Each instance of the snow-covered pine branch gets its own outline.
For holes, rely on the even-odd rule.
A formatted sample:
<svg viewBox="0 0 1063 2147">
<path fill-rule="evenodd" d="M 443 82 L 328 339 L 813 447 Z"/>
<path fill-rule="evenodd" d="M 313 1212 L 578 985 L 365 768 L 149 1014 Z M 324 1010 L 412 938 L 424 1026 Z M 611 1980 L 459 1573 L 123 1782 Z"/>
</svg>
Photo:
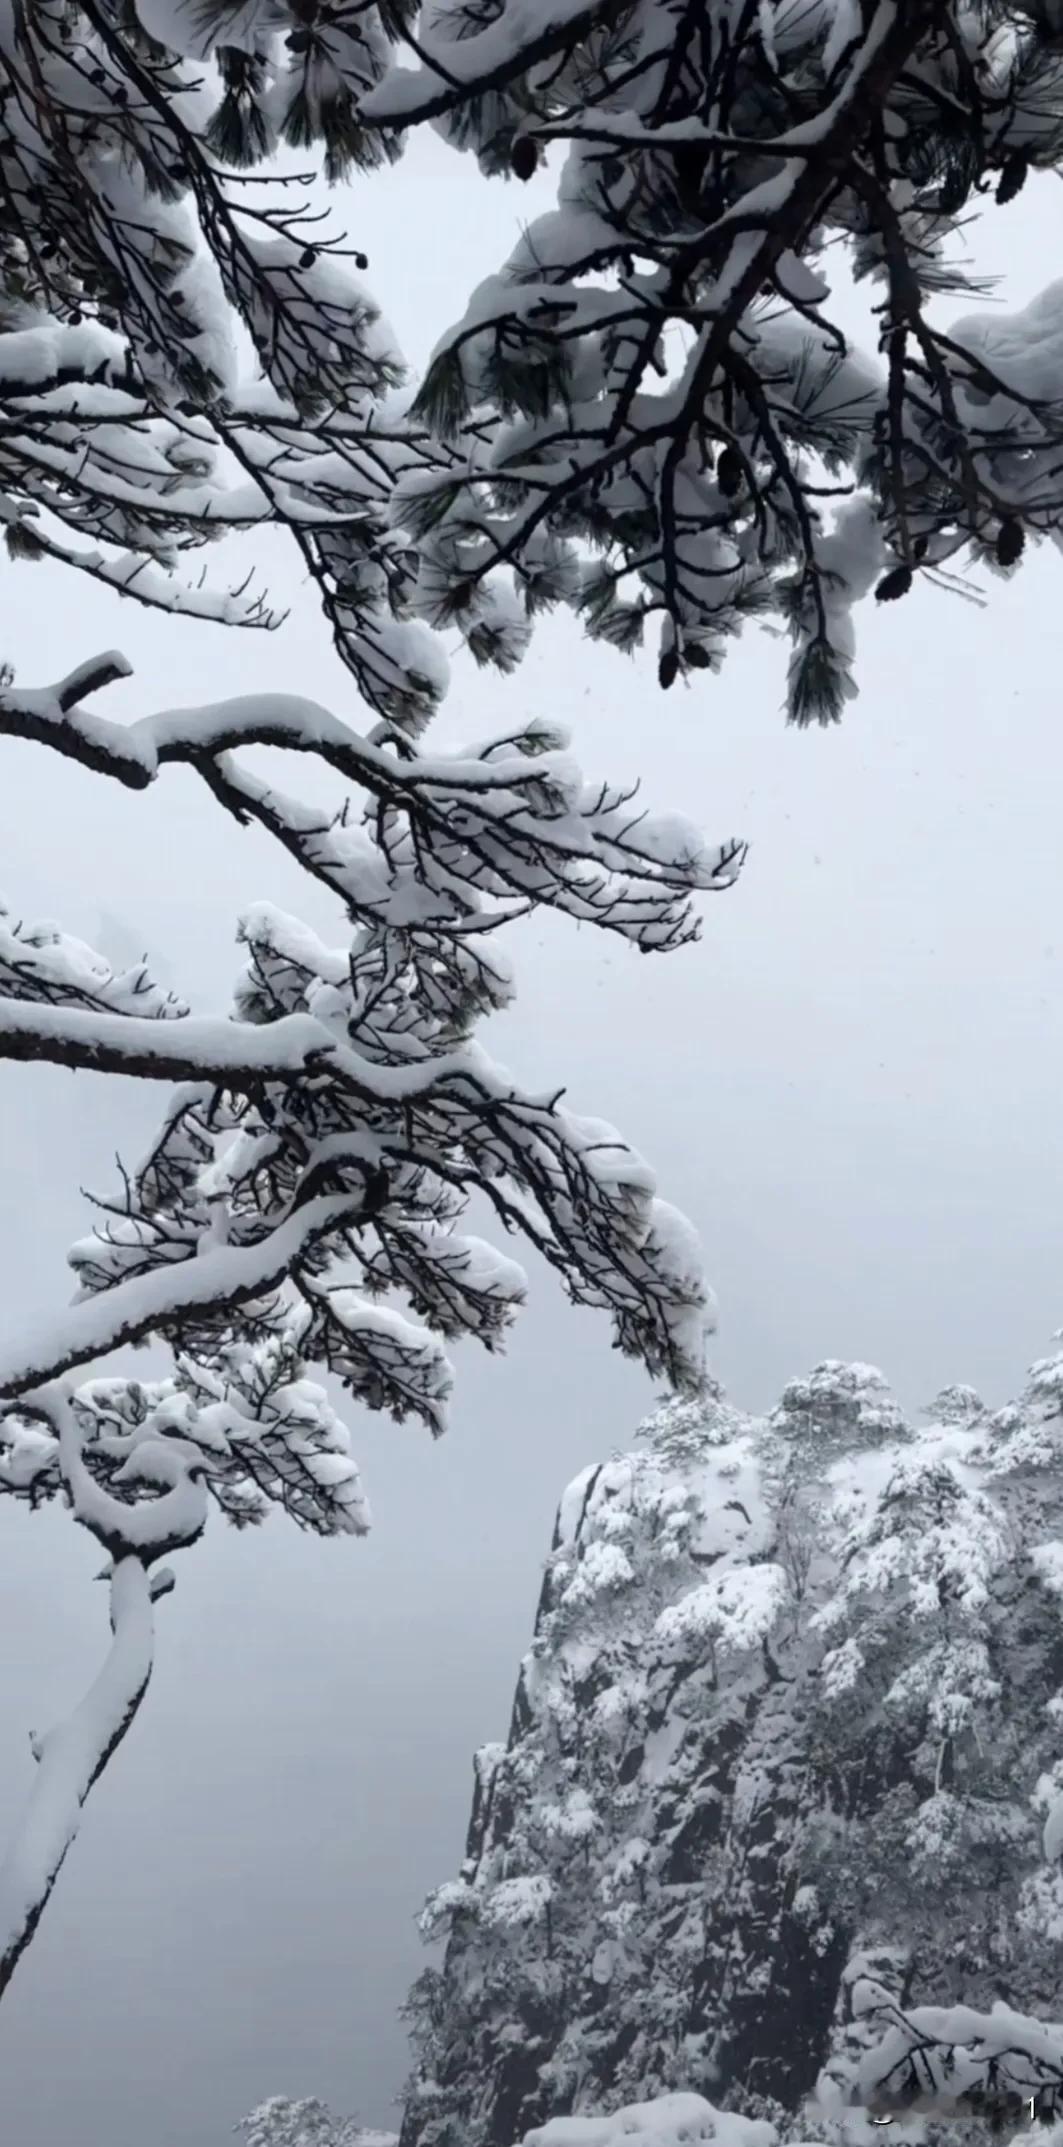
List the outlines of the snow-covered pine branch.
<svg viewBox="0 0 1063 2147">
<path fill-rule="evenodd" d="M 179 0 L 47 0 L 0 29 L 7 88 L 0 102 L 0 512 L 14 557 L 52 556 L 149 602 L 235 623 L 269 625 L 277 614 L 249 582 L 221 592 L 178 572 L 183 554 L 223 531 L 279 522 L 290 532 L 359 690 L 386 726 L 418 734 L 446 687 L 447 667 L 432 628 L 458 628 L 478 661 L 512 669 L 544 607 L 572 604 L 593 636 L 631 649 L 655 626 L 661 683 L 717 664 L 745 620 L 774 617 L 793 635 L 789 706 L 796 722 L 835 720 L 854 689 L 852 607 L 873 588 L 885 602 L 962 558 L 1010 574 L 1029 540 L 1060 534 L 1063 494 L 1057 468 L 1062 286 L 1052 285 L 1026 309 L 941 324 L 935 300 L 970 287 L 949 253 L 972 204 L 992 196 L 1004 214 L 1030 172 L 1058 170 L 1063 153 L 1063 68 L 1050 23 L 1032 7 L 994 0 L 975 15 L 948 0 L 820 0 L 802 9 L 674 0 L 502 1 L 497 9 L 429 0 L 412 32 L 412 7 Z M 443 337 L 412 406 L 398 353 L 362 280 L 364 257 L 320 219 L 310 171 L 266 173 L 278 145 L 323 154 L 326 179 L 397 156 L 409 126 L 428 120 L 478 156 L 482 170 L 530 176 L 545 144 L 567 143 L 558 199 Z M 837 263 L 870 285 L 880 349 L 857 349 L 831 303 Z"/>
<path fill-rule="evenodd" d="M 730 887 L 741 868 L 745 846 L 737 839 L 710 846 L 693 823 L 679 815 L 655 816 L 636 804 L 637 790 L 583 779 L 562 728 L 535 721 L 463 752 L 424 757 L 368 740 L 320 705 L 293 695 L 263 693 L 191 709 L 167 710 L 123 726 L 83 707 L 85 696 L 127 672 L 124 660 L 109 652 L 44 692 L 0 687 L 0 734 L 35 740 L 133 789 L 146 787 L 166 763 L 191 765 L 237 819 L 257 818 L 316 877 L 326 879 L 356 918 L 381 919 L 387 911 L 407 929 L 443 925 L 451 938 L 482 933 L 516 906 L 541 903 L 623 934 L 647 951 L 697 936 L 690 895 Z M 372 798 L 377 838 L 342 814 L 331 824 L 248 775 L 231 757 L 235 747 L 266 744 L 317 757 Z M 499 906 L 484 916 L 478 907 L 484 892 Z"/>
<path fill-rule="evenodd" d="M 944 0 L 815 0 L 803 7 L 715 0 L 506 0 L 424 0 L 417 26 L 416 67 L 394 65 L 360 105 L 387 142 L 426 119 L 479 158 L 481 171 L 531 177 L 546 144 L 566 144 L 556 210 L 533 218 L 515 251 L 439 343 L 414 409 L 441 436 L 469 447 L 464 471 L 411 474 L 400 509 L 421 547 L 419 586 L 428 614 L 470 621 L 482 593 L 512 575 L 529 612 L 563 601 L 576 607 L 592 635 L 629 649 L 656 627 L 661 685 L 717 663 L 746 619 L 773 616 L 793 635 L 788 707 L 795 722 L 835 720 L 854 689 L 852 606 L 872 588 L 885 602 L 962 557 L 1007 574 L 1031 538 L 1059 538 L 1063 525 L 1059 462 L 1063 285 L 1055 283 L 1021 313 L 975 314 L 944 331 L 935 299 L 976 285 L 955 264 L 957 234 L 978 204 L 1004 215 L 1030 172 L 1058 172 L 1063 154 L 1063 67 L 1054 15 L 1022 0 L 992 0 L 975 10 Z M 830 303 L 839 270 L 869 282 L 880 328 L 878 354 L 856 349 Z"/>
<path fill-rule="evenodd" d="M 453 450 L 432 444 L 395 399 L 403 363 L 362 277 L 366 260 L 326 219 L 312 190 L 322 152 L 328 179 L 388 154 L 356 121 L 357 96 L 380 75 L 398 11 L 371 7 L 322 42 L 282 9 L 222 6 L 211 28 L 208 10 L 150 0 L 127 6 L 106 0 L 37 0 L 0 13 L 0 521 L 12 560 L 53 559 L 152 606 L 222 623 L 270 628 L 281 616 L 250 574 L 226 588 L 193 571 L 190 556 L 216 536 L 275 523 L 288 530 L 320 597 L 339 654 L 378 718 L 416 733 L 446 690 L 447 664 L 431 633 L 409 613 L 409 547 L 390 521 L 391 494 L 402 475 L 455 466 Z M 483 660 L 513 661 L 513 631 L 474 646 Z M 274 152 L 286 144 L 312 154 L 310 170 L 278 169 Z"/>
<path fill-rule="evenodd" d="M 211 1499 L 237 1526 L 260 1520 L 272 1502 L 321 1535 L 365 1531 L 368 1516 L 346 1437 L 321 1387 L 304 1377 L 297 1321 L 276 1321 L 269 1337 L 219 1343 L 210 1365 L 179 1359 L 175 1378 L 147 1384 L 125 1379 L 96 1379 L 77 1389 L 57 1380 L 0 1414 L 0 1489 L 37 1505 L 59 1494 L 107 1554 L 113 1640 L 103 1667 L 79 1707 L 44 1737 L 30 1738 L 38 1772 L 24 1817 L 0 1869 L 0 1997 L 31 1940 L 75 1835 L 82 1805 L 139 1710 L 154 1664 L 153 1602 L 173 1586 L 173 1575 L 157 1561 L 193 1544 L 203 1532 Z"/>
<path fill-rule="evenodd" d="M 237 817 L 257 816 L 290 853 L 341 896 L 358 932 L 352 950 L 331 950 L 293 921 L 261 906 L 241 926 L 252 955 L 233 1021 L 205 1021 L 168 1002 L 147 1006 L 78 950 L 9 931 L 8 969 L 19 987 L 0 1000 L 0 1055 L 186 1082 L 145 1171 L 130 1178 L 105 1230 L 107 1255 L 78 1254 L 83 1273 L 107 1296 L 39 1337 L 24 1336 L 0 1367 L 0 1391 L 23 1392 L 123 1341 L 193 1328 L 267 1292 L 292 1265 L 309 1281 L 328 1263 L 328 1241 L 356 1256 L 375 1290 L 399 1285 L 449 1333 L 503 1325 L 519 1287 L 481 1274 L 480 1254 L 450 1246 L 447 1229 L 474 1189 L 485 1194 L 506 1230 L 521 1229 L 560 1270 L 573 1297 L 612 1309 L 619 1342 L 682 1383 L 698 1376 L 701 1342 L 688 1323 L 701 1299 L 694 1255 L 675 1217 L 654 1199 L 651 1178 L 610 1129 L 565 1111 L 558 1096 L 527 1097 L 471 1039 L 476 1016 L 509 999 L 508 966 L 489 947 L 491 928 L 535 900 L 592 920 L 652 949 L 692 933 L 691 888 L 726 884 L 741 864 L 741 845 L 711 851 L 688 823 L 639 815 L 629 795 L 586 784 L 555 736 L 535 727 L 460 755 L 427 760 L 368 743 L 316 704 L 269 695 L 117 725 L 82 707 L 83 694 L 122 669 L 119 658 L 99 658 L 47 693 L 3 694 L 0 727 L 51 745 L 138 788 L 167 760 L 185 759 Z M 233 752 L 238 744 L 266 742 L 316 754 L 372 794 L 361 821 L 344 805 L 332 820 L 246 775 Z M 316 1316 L 327 1361 L 347 1360 L 326 1295 L 316 1293 Z M 414 1405 L 388 1375 L 388 1406 Z M 435 1262 L 447 1269 L 447 1282 L 428 1283 Z M 438 1398 L 431 1380 L 425 1411 L 434 1419 Z"/>
<path fill-rule="evenodd" d="M 508 965 L 489 945 L 493 927 L 538 900 L 620 932 L 647 950 L 692 934 L 691 889 L 733 879 L 742 846 L 711 851 L 688 823 L 639 815 L 628 795 L 586 784 L 555 736 L 534 727 L 461 754 L 429 760 L 367 742 L 315 703 L 269 695 L 117 725 L 83 706 L 85 695 L 125 669 L 110 655 L 85 666 L 47 693 L 4 693 L 0 724 L 139 788 L 168 760 L 185 760 L 236 817 L 254 816 L 341 899 L 357 930 L 352 947 L 333 951 L 293 920 L 261 905 L 240 926 L 250 957 L 232 1020 L 193 1017 L 140 973 L 118 980 L 87 950 L 52 929 L 0 928 L 0 1055 L 182 1082 L 154 1150 L 104 1210 L 98 1237 L 75 1252 L 84 1300 L 53 1327 L 22 1334 L 0 1364 L 0 1393 L 24 1394 L 119 1345 L 158 1334 L 208 1353 L 226 1337 L 235 1305 L 253 1307 L 293 1276 L 314 1354 L 367 1398 L 438 1424 L 448 1375 L 425 1337 L 322 1282 L 337 1260 L 355 1262 L 355 1282 L 375 1296 L 398 1288 L 444 1337 L 472 1330 L 495 1342 L 524 1289 L 519 1272 L 452 1230 L 472 1191 L 485 1196 L 506 1231 L 522 1231 L 560 1271 L 573 1298 L 612 1310 L 618 1343 L 683 1385 L 699 1377 L 703 1294 L 689 1233 L 654 1195 L 652 1178 L 609 1127 L 573 1116 L 556 1095 L 528 1096 L 473 1041 L 475 1019 L 510 997 Z M 360 820 L 345 803 L 331 819 L 245 774 L 233 749 L 254 742 L 312 752 L 371 792 Z"/>
<path fill-rule="evenodd" d="M 92 1785 L 137 1710 L 151 1667 L 150 1602 L 170 1584 L 157 1560 L 196 1541 L 213 1506 L 241 1526 L 276 1506 L 326 1535 L 364 1528 L 367 1509 L 322 1374 L 365 1405 L 442 1428 L 450 1377 L 445 1344 L 467 1334 L 496 1349 L 526 1287 L 519 1267 L 461 1226 L 471 1199 L 541 1251 L 575 1300 L 609 1312 L 618 1346 L 682 1389 L 699 1383 L 707 1303 L 694 1236 L 614 1129 L 523 1088 L 480 1049 L 473 1030 L 512 990 L 495 928 L 539 905 L 618 933 L 646 952 L 696 936 L 692 896 L 733 882 L 743 845 L 708 846 L 688 821 L 645 814 L 632 790 L 585 782 L 556 729 L 529 723 L 463 752 L 432 756 L 413 746 L 446 683 L 432 629 L 450 615 L 433 551 L 420 560 L 406 527 L 407 505 L 468 460 L 475 424 L 458 445 L 440 440 L 393 398 L 402 368 L 347 248 L 323 231 L 298 175 L 255 173 L 279 143 L 324 146 L 329 177 L 390 153 L 357 112 L 403 26 L 399 9 L 286 13 L 271 0 L 191 10 L 180 0 L 46 0 L 0 12 L 0 511 L 12 560 L 51 557 L 150 603 L 228 624 L 269 626 L 274 615 L 246 580 L 224 595 L 188 581 L 183 556 L 217 534 L 282 523 L 316 583 L 339 651 L 378 722 L 368 738 L 306 699 L 271 694 L 114 724 L 88 703 L 129 668 L 107 653 L 42 692 L 0 683 L 0 733 L 45 745 L 136 791 L 173 761 L 191 768 L 234 822 L 256 822 L 339 900 L 349 930 L 334 948 L 264 903 L 240 922 L 248 960 L 229 1019 L 196 1016 L 138 965 L 123 976 L 62 931 L 0 912 L 0 1056 L 178 1083 L 151 1151 L 97 1207 L 97 1228 L 71 1254 L 80 1289 L 66 1315 L 27 1327 L 0 1352 L 0 1491 L 33 1505 L 58 1496 L 109 1553 L 114 1647 L 81 1710 L 34 1747 L 38 1783 L 0 1886 L 0 1988 L 35 1930 Z M 260 743 L 314 755 L 361 797 L 324 812 L 249 773 L 240 750 Z M 465 639 L 476 658 L 510 669 L 528 636 L 521 605 L 494 584 L 465 609 Z M 170 1346 L 172 1374 L 151 1383 L 84 1375 L 116 1347 L 152 1341 Z M 246 380 L 238 337 L 250 342 L 258 378 Z"/>
<path fill-rule="evenodd" d="M 859 2067 L 857 2091 L 861 2105 L 879 2113 L 902 2114 L 912 2111 L 963 2112 L 988 2105 L 1009 2113 L 1017 2131 L 1024 2106 L 1035 2100 L 1045 2107 L 1063 2102 L 1063 2021 L 1027 2017 L 1000 1999 L 987 2012 L 965 2005 L 900 2007 L 895 1996 L 857 1961 L 847 1976 L 851 2014 L 865 2026 L 870 2038 Z"/>
<path fill-rule="evenodd" d="M 687 822 L 643 815 L 629 793 L 585 782 L 558 735 L 540 724 L 434 759 L 363 737 L 315 703 L 271 694 L 114 724 L 85 703 L 129 668 L 107 653 L 43 692 L 0 691 L 0 729 L 71 756 L 90 772 L 141 790 L 171 761 L 191 766 L 232 818 L 256 821 L 339 900 L 349 928 L 337 948 L 265 903 L 240 920 L 247 962 L 228 1018 L 195 1016 L 139 964 L 122 974 L 54 925 L 26 925 L 0 904 L 0 1057 L 178 1083 L 150 1151 L 97 1206 L 96 1230 L 72 1250 L 79 1296 L 57 1319 L 29 1323 L 0 1350 L 0 1491 L 35 1505 L 60 1495 L 125 1575 L 197 1540 L 212 1505 L 240 1526 L 278 1506 L 322 1535 L 363 1529 L 368 1515 L 344 1432 L 319 1381 L 326 1372 L 362 1404 L 442 1430 L 450 1381 L 446 1342 L 467 1334 L 496 1350 L 526 1290 L 522 1269 L 462 1225 L 474 1197 L 507 1235 L 523 1235 L 558 1272 L 571 1299 L 609 1312 L 617 1345 L 681 1388 L 699 1384 L 708 1305 L 694 1233 L 656 1194 L 652 1175 L 611 1128 L 519 1086 L 475 1040 L 478 1018 L 509 1001 L 513 987 L 496 928 L 538 904 L 596 923 L 649 952 L 694 937 L 693 893 L 734 880 L 743 846 L 710 849 Z M 90 1789 L 140 1702 L 151 1658 L 145 1639 L 131 1683 L 118 1619 L 112 1656 L 77 1717 L 53 1734 L 30 1806 L 0 1891 L 0 1991 L 35 1930 Z M 367 803 L 323 812 L 248 773 L 238 750 L 257 743 L 314 755 L 360 789 Z M 156 1383 L 70 1376 L 127 1344 L 168 1343 L 175 1371 Z"/>
<path fill-rule="evenodd" d="M 110 1616 L 112 1640 L 105 1662 L 79 1707 L 44 1738 L 30 1738 L 38 1770 L 31 1798 L 19 1832 L 0 1866 L 0 1993 L 1 1997 L 33 1936 L 77 1830 L 81 1810 L 94 1783 L 133 1722 L 150 1678 L 153 1660 L 152 1584 L 142 1560 L 136 1553 L 121 1556 L 110 1571 Z"/>
</svg>

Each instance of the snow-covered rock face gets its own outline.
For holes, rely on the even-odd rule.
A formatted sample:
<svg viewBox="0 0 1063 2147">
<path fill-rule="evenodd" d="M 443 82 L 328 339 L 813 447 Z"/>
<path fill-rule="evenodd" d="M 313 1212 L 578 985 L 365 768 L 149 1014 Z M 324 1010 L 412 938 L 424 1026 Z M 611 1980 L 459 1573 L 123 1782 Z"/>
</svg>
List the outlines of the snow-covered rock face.
<svg viewBox="0 0 1063 2147">
<path fill-rule="evenodd" d="M 532 1643 L 519 1677 L 508 1743 L 482 1749 L 461 1878 L 436 1890 L 424 1913 L 425 1936 L 446 1941 L 445 1961 L 420 1977 L 411 2001 L 416 2053 L 402 2147 L 508 2147 L 539 2127 L 538 2147 L 564 2147 L 553 2121 L 583 2112 L 608 2131 L 623 2109 L 665 2095 L 777 2125 L 780 2137 L 872 2141 L 869 2110 L 896 2117 L 929 2101 L 916 2051 L 932 2018 L 950 2055 L 928 2093 L 944 2119 L 908 2117 L 904 2136 L 978 2137 L 996 2092 L 993 2050 L 1020 2013 L 1028 2021 L 1027 2058 L 998 2085 L 1007 2107 L 1063 2078 L 1063 1873 L 1063 1636 L 1058 1603 L 1063 1565 L 1062 1357 L 1039 1363 L 1020 1401 L 991 1416 L 969 1389 L 948 1388 L 926 1429 L 913 1430 L 873 1368 L 827 1363 L 791 1386 L 767 1420 L 750 1421 L 715 1395 L 704 1404 L 668 1403 L 643 1426 L 639 1449 L 582 1472 L 561 1501 Z"/>
</svg>

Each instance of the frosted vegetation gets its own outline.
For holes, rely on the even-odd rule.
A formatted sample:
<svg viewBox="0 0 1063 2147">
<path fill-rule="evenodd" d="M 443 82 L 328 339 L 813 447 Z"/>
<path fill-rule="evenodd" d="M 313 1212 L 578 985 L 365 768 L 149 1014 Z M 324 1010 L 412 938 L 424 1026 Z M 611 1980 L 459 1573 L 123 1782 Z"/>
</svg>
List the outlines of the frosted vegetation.
<svg viewBox="0 0 1063 2147">
<path fill-rule="evenodd" d="M 1016 1403 L 992 1412 L 967 1388 L 948 1389 L 914 1428 L 872 1367 L 827 1363 L 788 1387 L 766 1420 L 748 1419 L 718 1396 L 666 1404 L 643 1426 L 637 1449 L 585 1469 L 561 1500 L 531 1648 L 521 1668 L 508 1740 L 480 1750 L 465 1863 L 427 1902 L 421 1930 L 446 1951 L 416 1982 L 408 2004 L 417 2060 L 407 2094 L 403 2147 L 491 2147 L 568 2112 L 594 2113 L 664 2095 L 661 2124 L 695 2086 L 733 2115 L 765 2121 L 782 2139 L 869 2146 L 871 2117 L 893 2120 L 904 2140 L 984 2142 L 986 2122 L 1017 2133 L 1030 2100 L 1046 2118 L 1063 2083 L 1059 1964 L 1063 1935 L 1059 1750 L 1063 1552 L 1058 1441 L 1063 1355 L 1037 1363 Z"/>
<path fill-rule="evenodd" d="M 0 0 L 0 519 L 13 575 L 44 559 L 150 607 L 239 631 L 269 632 L 283 604 L 256 581 L 254 533 L 282 532 L 351 682 L 343 714 L 282 691 L 114 721 L 97 698 L 129 671 L 120 653 L 71 650 L 55 682 L 2 681 L 0 729 L 136 792 L 183 764 L 232 822 L 257 825 L 336 899 L 335 944 L 264 902 L 239 919 L 243 964 L 229 1008 L 193 1012 L 137 965 L 122 975 L 58 926 L 0 909 L 0 1058 L 151 1079 L 165 1095 L 157 1139 L 97 1204 L 94 1230 L 71 1251 L 76 1301 L 0 1349 L 0 1491 L 30 1507 L 60 1500 L 105 1554 L 113 1645 L 82 1707 L 34 1746 L 37 1786 L 0 1880 L 0 1993 L 34 1933 L 91 1788 L 137 1712 L 151 1673 L 154 1606 L 212 1515 L 249 1526 L 277 1507 L 321 1536 L 361 1532 L 368 1513 L 341 1413 L 349 1400 L 444 1428 L 452 1340 L 498 1348 L 526 1289 L 520 1266 L 465 1227 L 469 1201 L 551 1263 L 574 1302 L 606 1312 L 616 1344 L 683 1396 L 700 1392 L 710 1305 L 694 1235 L 617 1132 L 495 1065 L 476 1032 L 513 993 L 503 928 L 539 906 L 660 953 L 697 937 L 701 896 L 733 885 L 744 850 L 581 770 L 555 725 L 506 721 L 462 753 L 433 753 L 425 733 L 448 685 L 440 629 L 503 677 L 519 663 L 538 613 L 563 603 L 619 651 L 652 637 L 661 686 L 718 666 L 731 634 L 758 618 L 788 634 L 791 719 L 832 721 L 853 691 L 853 605 L 968 566 L 1013 574 L 1030 542 L 1060 536 L 1062 286 L 1019 315 L 981 312 L 943 328 L 939 299 L 964 288 L 959 233 L 979 202 L 995 215 L 1063 156 L 1063 48 L 1053 0 L 965 7 L 912 0 L 428 0 L 350 6 L 329 0 Z M 840 1566 L 852 1583 L 817 1603 L 821 1704 L 847 1716 L 882 1669 L 872 1608 L 892 1587 L 923 1619 L 950 1603 L 946 1652 L 911 1656 L 890 1706 L 933 1708 L 934 1790 L 888 1839 L 917 1863 L 976 1854 L 950 1800 L 957 1739 L 994 1701 L 985 1608 L 1017 1545 L 1014 1513 L 988 1464 L 898 1461 L 896 1508 L 913 1519 L 896 1569 L 858 1500 Z M 422 123 L 471 154 L 470 175 L 528 177 L 558 142 L 558 202 L 443 333 L 423 382 L 410 382 L 354 252 L 319 205 L 320 186 L 387 163 Z M 707 1575 L 657 1606 L 654 1645 L 710 1667 L 736 1649 L 765 1661 L 792 1606 L 784 1564 L 764 1559 Z M 550 1900 L 540 1869 L 508 1874 L 492 1913 L 532 1960 Z M 337 782 L 330 811 L 251 772 L 246 750 L 266 744 L 323 765 Z M 1025 1726 L 1042 1759 L 1046 1904 L 1063 1835 L 1051 1715 Z M 834 283 L 855 276 L 872 293 L 879 349 L 857 351 L 836 321 Z M 624 1546 L 603 1537 L 579 1586 L 623 1596 Z M 104 1369 L 120 1346 L 150 1342 L 164 1355 L 159 1375 L 137 1382 Z M 220 535 L 250 547 L 234 577 L 198 557 Z M 560 1802 L 559 1842 L 587 1836 L 588 1808 Z M 947 1558 L 958 1526 L 976 1547 L 962 1587 Z M 1047 1537 L 1036 1584 L 1050 1594 L 1061 1558 Z M 687 1557 L 679 1506 L 663 1533 Z"/>
<path fill-rule="evenodd" d="M 316 2098 L 292 2099 L 275 2095 L 260 2105 L 236 2128 L 244 2147 L 397 2147 L 396 2135 L 363 2127 L 353 2118 L 337 2117 Z"/>
<path fill-rule="evenodd" d="M 245 960 L 230 1009 L 194 1014 L 138 965 L 122 975 L 60 928 L 0 907 L 0 1057 L 155 1080 L 166 1098 L 156 1139 L 97 1203 L 93 1232 L 71 1250 L 77 1299 L 0 1347 L 0 1491 L 34 1506 L 59 1497 L 106 1553 L 114 1646 L 76 1716 L 34 1746 L 39 1770 L 25 1823 L 0 1874 L 0 1993 L 33 1935 L 91 1787 L 135 1716 L 151 1673 L 154 1604 L 173 1582 L 166 1559 L 197 1541 L 212 1513 L 245 1527 L 276 1507 L 323 1536 L 364 1531 L 369 1510 L 325 1374 L 347 1398 L 442 1432 L 451 1380 L 446 1345 L 465 1335 L 496 1351 L 526 1291 L 522 1268 L 462 1224 L 474 1194 L 500 1233 L 538 1247 L 575 1301 L 607 1312 L 617 1346 L 685 1389 L 699 1382 L 708 1304 L 694 1232 L 657 1194 L 651 1171 L 611 1127 L 523 1086 L 479 1045 L 477 1025 L 513 993 L 501 928 L 541 905 L 656 952 L 697 936 L 696 894 L 730 886 L 742 862 L 741 842 L 711 843 L 678 816 L 654 817 L 617 785 L 585 779 L 555 726 L 519 722 L 459 753 L 426 753 L 416 741 L 446 681 L 438 646 L 405 600 L 414 555 L 387 521 L 396 476 L 413 450 L 375 439 L 399 362 L 347 262 L 312 243 L 302 188 L 250 191 L 245 158 L 224 145 L 242 59 L 226 46 L 210 73 L 164 52 L 132 14 L 43 5 L 29 17 L 0 8 L 6 87 L 0 81 L 0 384 L 10 419 L 0 457 L 0 500 L 11 559 L 58 558 L 149 603 L 255 630 L 274 616 L 246 582 L 224 595 L 188 575 L 187 556 L 213 534 L 281 522 L 313 577 L 369 726 L 281 692 L 113 722 L 93 703 L 129 666 L 112 651 L 43 688 L 4 683 L 0 727 L 137 792 L 180 762 L 236 824 L 255 823 L 336 899 L 335 945 L 265 903 L 238 920 Z M 329 811 L 251 772 L 243 749 L 264 744 L 316 759 L 337 778 Z M 123 1344 L 163 1343 L 170 1365 L 154 1380 L 84 1374 Z"/>
<path fill-rule="evenodd" d="M 637 1448 L 586 1468 L 561 1498 L 531 1647 L 521 1667 L 508 1739 L 480 1748 L 465 1862 L 426 1902 L 421 1932 L 439 1952 L 409 1993 L 416 2066 L 407 2087 L 401 2147 L 607 2147 L 637 2137 L 653 2147 L 870 2147 L 883 2125 L 906 2147 L 975 2147 L 1033 2136 L 1059 2147 L 1063 2062 L 1059 1985 L 1063 1890 L 1059 1824 L 1063 1550 L 1057 1431 L 1063 1398 L 1060 1336 L 1011 1404 L 990 1410 L 969 1387 L 947 1388 L 912 1426 L 875 1368 L 827 1361 L 790 1385 L 766 1419 L 748 1418 L 711 1387 L 696 1401 L 667 1400 L 641 1428 Z M 282 2102 L 264 2106 L 254 2147 L 303 2147 Z M 348 2147 L 344 2121 L 317 2112 L 305 2147 Z"/>
</svg>

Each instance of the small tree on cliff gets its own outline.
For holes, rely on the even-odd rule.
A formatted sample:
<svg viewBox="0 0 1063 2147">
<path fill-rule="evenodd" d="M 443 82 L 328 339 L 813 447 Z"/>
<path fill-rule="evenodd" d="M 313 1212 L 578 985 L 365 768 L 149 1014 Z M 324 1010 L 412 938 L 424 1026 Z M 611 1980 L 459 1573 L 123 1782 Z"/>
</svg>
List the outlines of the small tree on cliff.
<svg viewBox="0 0 1063 2147">
<path fill-rule="evenodd" d="M 276 2095 L 256 2107 L 235 2129 L 246 2147 L 395 2147 L 395 2136 L 363 2127 L 355 2117 L 338 2116 L 317 2098 L 292 2099 Z"/>
</svg>

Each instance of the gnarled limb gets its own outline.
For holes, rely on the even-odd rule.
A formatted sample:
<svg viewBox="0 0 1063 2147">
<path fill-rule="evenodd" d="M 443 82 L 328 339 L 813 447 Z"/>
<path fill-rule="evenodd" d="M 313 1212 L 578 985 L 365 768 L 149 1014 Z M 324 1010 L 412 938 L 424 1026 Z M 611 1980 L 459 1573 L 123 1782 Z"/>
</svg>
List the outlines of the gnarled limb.
<svg viewBox="0 0 1063 2147">
<path fill-rule="evenodd" d="M 39 1769 L 25 1812 L 0 1871 L 0 1999 L 33 1937 L 79 1826 L 81 1811 L 93 1787 L 134 1720 L 150 1678 L 153 1659 L 152 1583 L 141 1557 L 129 1553 L 114 1566 L 110 1583 L 111 1645 L 104 1664 L 77 1708 L 33 1746 Z"/>
<path fill-rule="evenodd" d="M 113 1479 L 124 1495 L 116 1496 L 97 1481 L 86 1465 L 83 1448 L 91 1423 L 63 1383 L 41 1388 L 26 1402 L 26 1413 L 41 1418 L 57 1436 L 61 1477 L 75 1517 L 110 1553 L 110 1620 L 113 1639 L 103 1666 L 79 1705 L 43 1738 L 30 1738 L 38 1772 L 23 1818 L 0 1871 L 0 1999 L 34 1935 L 75 1835 L 86 1799 L 135 1718 L 152 1674 L 154 1645 L 153 1601 L 173 1587 L 173 1577 L 165 1567 L 151 1574 L 148 1567 L 164 1553 L 194 1543 L 206 1523 L 207 1502 L 202 1454 L 180 1440 L 145 1437 L 132 1448 Z M 159 1496 L 128 1496 L 131 1486 L 156 1487 Z"/>
</svg>

